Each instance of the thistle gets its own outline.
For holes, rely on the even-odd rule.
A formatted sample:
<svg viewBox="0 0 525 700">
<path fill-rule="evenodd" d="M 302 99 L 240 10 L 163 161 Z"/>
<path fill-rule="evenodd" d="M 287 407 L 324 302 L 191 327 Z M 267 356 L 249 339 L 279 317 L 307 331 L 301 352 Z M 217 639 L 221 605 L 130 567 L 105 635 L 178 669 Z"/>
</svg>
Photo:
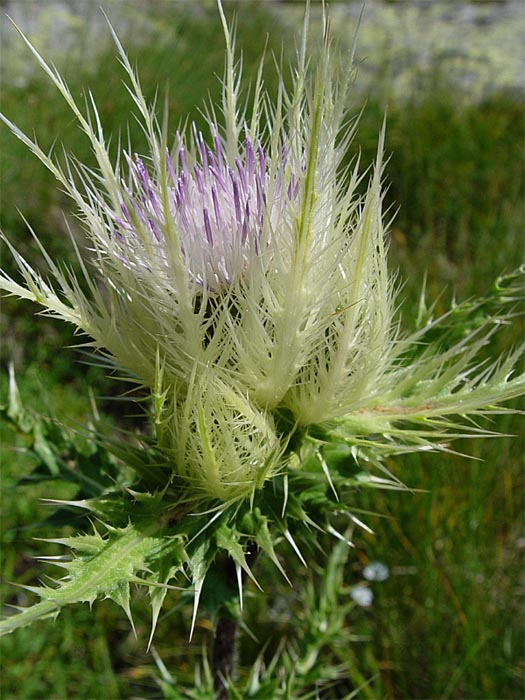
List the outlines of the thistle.
<svg viewBox="0 0 525 700">
<path fill-rule="evenodd" d="M 63 605 L 104 595 L 115 599 L 130 616 L 129 585 L 136 582 L 150 587 L 154 628 L 166 592 L 188 572 L 195 592 L 194 623 L 205 580 L 221 551 L 227 554 L 235 569 L 241 605 L 243 575 L 253 576 L 247 551 L 256 546 L 284 573 L 275 550 L 277 541 L 286 541 L 304 562 L 303 545 L 315 542 L 316 528 L 347 542 L 347 525 L 366 527 L 352 511 L 355 486 L 403 487 L 386 469 L 386 458 L 411 451 L 448 450 L 452 437 L 491 434 L 469 418 L 505 410 L 495 406 L 524 393 L 525 376 L 512 376 L 522 348 L 492 363 L 482 363 L 478 355 L 510 312 L 500 310 L 519 298 L 522 270 L 500 279 L 482 300 L 455 306 L 440 319 L 422 297 L 417 331 L 404 334 L 396 314 L 395 286 L 388 271 L 382 188 L 385 129 L 380 133 L 377 156 L 364 195 L 359 161 L 347 166 L 345 157 L 357 126 L 346 110 L 353 77 L 352 56 L 342 56 L 331 43 L 329 20 L 325 15 L 321 48 L 311 66 L 308 56 L 309 15 L 307 11 L 290 90 L 281 75 L 275 102 L 264 90 L 262 62 L 255 81 L 250 119 L 240 100 L 234 38 L 218 3 L 227 47 L 221 106 L 208 108 L 206 134 L 193 126 L 170 139 L 167 116 L 159 122 L 115 33 L 110 27 L 148 143 L 147 154 L 136 154 L 130 143 L 112 162 L 95 102 L 90 94 L 82 111 L 61 77 L 23 37 L 39 64 L 63 96 L 91 144 L 99 168 L 95 171 L 70 157 L 63 166 L 3 115 L 2 120 L 45 165 L 74 202 L 90 243 L 89 252 L 76 251 L 83 279 L 59 266 L 42 248 L 49 269 L 46 276 L 31 266 L 6 239 L 23 279 L 18 282 L 2 271 L 0 289 L 34 302 L 87 335 L 89 344 L 149 393 L 152 431 L 140 447 L 105 441 L 104 448 L 135 471 L 136 478 L 119 490 L 112 484 L 88 498 L 80 491 L 73 505 L 96 514 L 106 531 L 59 540 L 77 553 L 56 587 L 37 589 L 42 601 L 0 623 L 5 632 L 44 616 L 55 615 Z M 10 400 L 10 416 L 17 421 L 22 414 L 13 379 Z M 101 561 L 114 562 L 101 575 Z"/>
</svg>

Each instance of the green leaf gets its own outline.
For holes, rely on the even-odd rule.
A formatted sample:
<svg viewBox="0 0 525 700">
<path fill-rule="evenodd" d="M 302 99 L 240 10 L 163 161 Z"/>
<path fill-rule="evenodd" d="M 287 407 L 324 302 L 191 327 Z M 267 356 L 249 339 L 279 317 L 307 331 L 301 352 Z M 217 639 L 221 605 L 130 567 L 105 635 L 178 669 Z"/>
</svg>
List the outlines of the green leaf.
<svg viewBox="0 0 525 700">
<path fill-rule="evenodd" d="M 162 525 L 157 521 L 147 523 L 130 524 L 124 529 L 111 529 L 105 538 L 99 533 L 53 540 L 74 550 L 78 555 L 69 562 L 53 562 L 68 572 L 56 587 L 28 588 L 40 596 L 40 602 L 0 622 L 0 633 L 5 634 L 38 620 L 57 615 L 64 606 L 82 602 L 91 603 L 101 597 L 110 598 L 119 604 L 131 620 L 129 591 L 130 583 L 156 586 L 159 582 L 159 560 L 165 566 L 166 556 L 172 556 L 173 572 L 182 567 L 180 540 L 163 537 L 160 531 Z M 164 567 L 163 572 L 166 579 L 166 571 Z"/>
</svg>

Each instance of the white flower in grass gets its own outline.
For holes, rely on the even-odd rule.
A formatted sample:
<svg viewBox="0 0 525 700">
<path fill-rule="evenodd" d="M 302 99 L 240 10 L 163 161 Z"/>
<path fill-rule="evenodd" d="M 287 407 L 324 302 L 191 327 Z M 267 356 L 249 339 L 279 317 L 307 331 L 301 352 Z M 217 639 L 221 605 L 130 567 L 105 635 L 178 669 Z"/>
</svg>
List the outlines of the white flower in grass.
<svg viewBox="0 0 525 700">
<path fill-rule="evenodd" d="M 352 587 L 350 591 L 350 595 L 352 599 L 355 603 L 361 607 L 367 608 L 371 606 L 373 602 L 374 595 L 372 590 L 367 586 L 363 584 L 359 584 Z"/>
<path fill-rule="evenodd" d="M 371 581 L 377 581 L 382 582 L 388 579 L 390 575 L 389 567 L 383 563 L 379 561 L 371 561 L 363 570 L 363 575 L 366 580 Z"/>
</svg>

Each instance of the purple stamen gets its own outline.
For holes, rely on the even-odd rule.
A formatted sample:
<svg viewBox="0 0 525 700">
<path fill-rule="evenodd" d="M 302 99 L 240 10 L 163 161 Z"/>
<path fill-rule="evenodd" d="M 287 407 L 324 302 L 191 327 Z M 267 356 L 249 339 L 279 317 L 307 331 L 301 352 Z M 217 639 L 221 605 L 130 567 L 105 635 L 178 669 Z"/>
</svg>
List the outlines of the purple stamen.
<svg viewBox="0 0 525 700">
<path fill-rule="evenodd" d="M 201 132 L 199 132 L 199 148 L 201 160 L 203 168 L 203 172 L 206 173 L 208 169 L 208 162 L 207 151 L 205 143 Z"/>
<path fill-rule="evenodd" d="M 242 242 L 245 243 L 246 241 L 247 235 L 248 221 L 249 223 L 250 213 L 249 200 L 247 200 L 246 203 L 244 221 L 243 219 L 242 234 Z"/>
<path fill-rule="evenodd" d="M 152 231 L 157 241 L 161 241 L 161 236 L 160 231 L 155 221 L 151 218 L 149 220 L 149 224 Z"/>
<path fill-rule="evenodd" d="M 151 188 L 148 190 L 149 200 L 153 208 L 155 214 L 157 218 L 160 218 L 161 214 L 159 203 L 156 194 Z"/>
<path fill-rule="evenodd" d="M 262 146 L 260 142 L 259 141 L 257 147 L 259 159 L 260 172 L 263 177 L 266 172 L 266 168 L 264 152 L 262 148 Z"/>
<path fill-rule="evenodd" d="M 179 150 L 179 159 L 183 169 L 184 174 L 190 175 L 189 174 L 189 170 L 185 154 L 185 150 L 183 146 L 181 146 Z"/>
<path fill-rule="evenodd" d="M 220 206 L 217 194 L 216 187 L 212 186 L 211 190 L 214 209 L 215 216 L 217 227 L 220 227 L 221 223 L 221 217 Z"/>
<path fill-rule="evenodd" d="M 208 168 L 211 172 L 212 168 L 213 168 L 217 169 L 218 167 L 217 161 L 214 154 L 213 153 L 209 148 L 207 151 L 207 155 L 208 161 L 209 163 Z"/>
<path fill-rule="evenodd" d="M 185 172 L 182 172 L 179 178 L 178 179 L 178 185 L 177 189 L 179 194 L 183 198 L 187 196 L 187 178 Z"/>
<path fill-rule="evenodd" d="M 145 167 L 143 163 L 138 154 L 135 154 L 135 160 L 139 177 L 142 184 L 145 189 L 147 189 L 150 187 L 149 176 Z"/>
<path fill-rule="evenodd" d="M 208 242 L 213 247 L 213 239 L 210 222 L 208 211 L 205 206 L 203 209 L 203 214 L 205 231 Z"/>
<path fill-rule="evenodd" d="M 241 213 L 239 192 L 239 188 L 236 180 L 235 175 L 231 167 L 228 167 L 229 173 L 232 182 L 235 211 L 237 223 L 241 224 Z"/>
<path fill-rule="evenodd" d="M 239 177 L 244 193 L 248 192 L 246 177 L 246 173 L 239 158 L 235 157 L 235 162 Z"/>
<path fill-rule="evenodd" d="M 214 167 L 210 166 L 210 171 L 224 193 L 228 193 L 228 189 L 227 185 L 225 181 L 222 177 L 219 171 Z"/>
<path fill-rule="evenodd" d="M 197 164 L 195 164 L 193 170 L 194 168 L 194 174 L 200 192 L 202 196 L 205 193 L 201 176 L 201 172 Z"/>
</svg>

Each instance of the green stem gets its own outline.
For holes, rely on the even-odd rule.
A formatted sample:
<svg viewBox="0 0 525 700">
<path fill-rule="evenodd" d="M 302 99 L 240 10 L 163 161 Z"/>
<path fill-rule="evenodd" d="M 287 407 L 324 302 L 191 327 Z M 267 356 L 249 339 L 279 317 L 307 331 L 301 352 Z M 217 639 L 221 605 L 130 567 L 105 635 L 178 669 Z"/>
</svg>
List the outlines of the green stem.
<svg viewBox="0 0 525 700">
<path fill-rule="evenodd" d="M 215 700 L 228 700 L 229 695 L 228 688 L 229 681 L 233 676 L 236 664 L 236 653 L 237 621 L 230 617 L 222 616 L 218 620 L 215 630 L 214 646 L 213 651 L 213 670 L 214 680 Z"/>
<path fill-rule="evenodd" d="M 224 607 L 219 615 L 215 629 L 212 663 L 212 669 L 214 681 L 215 700 L 228 700 L 229 696 L 228 688 L 230 680 L 234 678 L 236 667 L 237 635 L 238 623 Z M 230 557 L 225 561 L 223 574 L 226 581 L 233 589 L 237 584 L 237 574 L 234 560 Z M 246 562 L 250 567 L 255 561 L 259 552 L 256 542 L 251 541 L 247 543 Z M 244 584 L 246 576 L 243 571 L 242 584 Z"/>
</svg>

